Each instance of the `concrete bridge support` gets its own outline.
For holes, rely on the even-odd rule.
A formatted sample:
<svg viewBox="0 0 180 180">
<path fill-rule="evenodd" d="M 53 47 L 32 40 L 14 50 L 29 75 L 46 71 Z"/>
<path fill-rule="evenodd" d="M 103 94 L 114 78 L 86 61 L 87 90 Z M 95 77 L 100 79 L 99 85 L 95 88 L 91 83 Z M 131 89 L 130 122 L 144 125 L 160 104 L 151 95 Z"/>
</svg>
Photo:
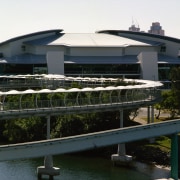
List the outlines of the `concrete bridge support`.
<svg viewBox="0 0 180 180">
<path fill-rule="evenodd" d="M 60 175 L 60 169 L 57 167 L 53 167 L 53 159 L 52 155 L 47 155 L 44 159 L 44 166 L 40 166 L 37 168 L 37 172 L 38 178 L 40 180 L 42 179 L 42 175 L 48 175 L 50 180 L 53 180 L 53 177 L 59 175 Z M 50 139 L 50 116 L 47 116 L 47 139 Z"/>
<path fill-rule="evenodd" d="M 132 162 L 132 156 L 126 155 L 125 143 L 120 143 L 122 144 L 118 144 L 118 149 L 117 154 L 112 154 L 111 159 L 114 165 L 129 165 L 130 162 Z M 120 128 L 123 128 L 123 109 L 121 109 L 120 112 Z"/>
</svg>

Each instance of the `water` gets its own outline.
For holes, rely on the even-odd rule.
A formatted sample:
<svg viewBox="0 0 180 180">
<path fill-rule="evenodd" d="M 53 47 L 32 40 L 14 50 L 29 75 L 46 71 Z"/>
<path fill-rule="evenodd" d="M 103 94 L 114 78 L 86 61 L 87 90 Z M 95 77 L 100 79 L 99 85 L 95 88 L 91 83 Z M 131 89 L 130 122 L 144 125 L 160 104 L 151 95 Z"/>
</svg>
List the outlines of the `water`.
<svg viewBox="0 0 180 180">
<path fill-rule="evenodd" d="M 136 168 L 127 168 L 113 167 L 111 161 L 107 159 L 96 158 L 65 155 L 61 156 L 53 156 L 54 163 L 54 167 L 55 166 L 60 168 L 60 176 L 54 177 L 54 180 L 149 180 L 168 177 L 169 175 L 169 170 L 165 169 L 157 168 L 140 163 L 136 163 Z M 43 165 L 43 158 L 36 159 L 18 160 L 14 161 L 0 162 L 0 180 L 37 180 L 37 176 L 36 171 L 37 167 Z M 43 176 L 43 179 L 48 179 L 48 176 Z"/>
</svg>

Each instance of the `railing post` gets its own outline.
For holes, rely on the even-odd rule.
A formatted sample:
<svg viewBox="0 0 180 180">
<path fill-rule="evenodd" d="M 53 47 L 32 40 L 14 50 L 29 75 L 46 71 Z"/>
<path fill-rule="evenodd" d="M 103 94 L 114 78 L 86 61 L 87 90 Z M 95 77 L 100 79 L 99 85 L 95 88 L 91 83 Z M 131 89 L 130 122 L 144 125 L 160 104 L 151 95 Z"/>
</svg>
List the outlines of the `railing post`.
<svg viewBox="0 0 180 180">
<path fill-rule="evenodd" d="M 173 134 L 171 140 L 171 178 L 175 179 L 173 180 L 178 180 L 178 136 L 177 134 Z"/>
<path fill-rule="evenodd" d="M 149 125 L 150 121 L 150 106 L 148 106 L 147 111 L 147 122 Z"/>
</svg>

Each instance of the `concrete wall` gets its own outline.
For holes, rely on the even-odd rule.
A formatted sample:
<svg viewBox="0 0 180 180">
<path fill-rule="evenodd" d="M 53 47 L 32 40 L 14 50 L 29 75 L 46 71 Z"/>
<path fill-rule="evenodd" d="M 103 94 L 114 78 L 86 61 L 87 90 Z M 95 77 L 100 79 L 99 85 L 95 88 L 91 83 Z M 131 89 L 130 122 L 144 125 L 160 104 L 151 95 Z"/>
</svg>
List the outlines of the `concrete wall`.
<svg viewBox="0 0 180 180">
<path fill-rule="evenodd" d="M 26 47 L 26 53 L 36 54 L 36 46 L 29 45 L 25 45 Z"/>
<path fill-rule="evenodd" d="M 24 43 L 24 42 L 29 41 L 36 39 L 37 39 L 49 36 L 55 34 L 51 32 L 52 33 L 42 34 L 32 36 L 28 36 L 28 37 L 21 38 L 11 42 L 7 42 L 7 44 L 5 44 L 5 46 L 0 47 L 0 52 L 3 53 L 4 57 L 10 57 L 24 53 L 28 52 L 29 51 L 31 51 L 26 49 L 24 52 L 22 46 L 25 45 L 25 47 L 27 46 Z M 35 49 L 37 48 L 31 47 L 31 50 L 33 49 L 33 52 L 37 50 Z M 8 47 L 8 51 L 7 48 L 4 47 Z M 30 47 L 29 45 L 28 47 Z"/>
<path fill-rule="evenodd" d="M 125 50 L 125 54 L 128 55 L 137 55 L 142 52 L 147 52 L 158 51 L 158 48 L 153 47 L 149 46 L 139 46 L 141 47 L 137 46 L 128 46 L 130 47 L 126 47 Z"/>
<path fill-rule="evenodd" d="M 166 54 L 173 57 L 178 57 L 179 50 L 180 48 L 180 44 L 179 43 L 169 42 L 165 44 L 166 48 L 166 50 L 165 54 Z"/>
<path fill-rule="evenodd" d="M 69 52 L 71 56 L 122 56 L 122 49 L 124 48 L 120 47 L 100 47 L 96 46 L 98 47 L 72 47 L 70 48 L 70 52 Z"/>
<path fill-rule="evenodd" d="M 158 67 L 157 60 L 158 62 L 157 52 L 142 52 L 138 55 L 138 59 L 140 63 L 141 69 L 141 73 L 142 77 L 141 78 L 146 80 L 150 80 L 157 81 L 158 79 Z"/>
<path fill-rule="evenodd" d="M 48 74 L 59 74 L 64 75 L 64 53 L 60 51 L 51 51 L 47 52 L 47 57 L 46 55 L 47 60 Z"/>
<path fill-rule="evenodd" d="M 4 44 L 4 45 L 0 47 L 0 53 L 3 53 L 3 56 L 6 57 L 10 57 L 11 52 L 10 45 L 8 44 Z"/>
<path fill-rule="evenodd" d="M 22 48 L 23 44 L 23 40 L 18 40 L 20 41 L 17 41 L 10 43 L 10 56 L 13 56 L 27 52 L 25 50 L 24 52 Z"/>
<path fill-rule="evenodd" d="M 66 49 L 68 49 L 63 46 L 59 46 L 61 45 L 54 46 L 42 45 L 40 46 L 26 45 L 26 53 L 36 54 L 41 55 L 47 54 L 47 52 L 52 51 L 60 51 L 64 52 L 65 55 L 66 53 Z"/>
<path fill-rule="evenodd" d="M 128 37 L 138 39 L 138 38 L 140 39 L 149 40 L 147 41 L 152 41 L 156 42 L 156 41 L 164 44 L 165 47 L 166 45 L 166 52 L 162 53 L 162 54 L 174 57 L 177 57 L 178 51 L 180 48 L 180 43 L 173 41 L 167 40 L 162 38 L 158 38 L 158 35 L 157 37 L 143 36 L 142 34 L 136 35 L 138 34 L 128 34 L 127 36 L 127 33 L 119 33 L 120 36 Z"/>
</svg>

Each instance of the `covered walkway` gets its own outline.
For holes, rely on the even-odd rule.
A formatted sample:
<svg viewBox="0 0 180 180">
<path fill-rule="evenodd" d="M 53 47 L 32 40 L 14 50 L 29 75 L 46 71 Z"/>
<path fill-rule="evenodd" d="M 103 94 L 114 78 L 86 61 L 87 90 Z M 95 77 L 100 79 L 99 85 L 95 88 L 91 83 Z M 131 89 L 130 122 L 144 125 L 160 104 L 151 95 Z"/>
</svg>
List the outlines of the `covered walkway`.
<svg viewBox="0 0 180 180">
<path fill-rule="evenodd" d="M 44 76 L 46 78 L 38 77 L 39 81 L 46 81 L 49 86 L 53 86 L 53 81 L 60 85 L 58 86 L 63 86 L 65 88 L 49 89 L 38 89 L 40 90 L 29 89 L 22 91 L 18 90 L 0 91 L 1 104 L 0 107 L 0 115 L 1 119 L 13 118 L 20 117 L 28 116 L 33 114 L 39 116 L 45 116 L 48 114 L 55 115 L 59 114 L 72 113 L 79 111 L 84 112 L 92 112 L 103 111 L 108 109 L 113 110 L 121 108 L 128 108 L 144 106 L 150 105 L 160 100 L 160 92 L 159 88 L 163 85 L 158 82 L 147 81 L 141 80 L 137 80 L 135 85 L 118 86 L 110 86 L 113 80 L 113 84 L 118 79 L 94 78 L 74 78 L 70 77 L 68 78 L 61 76 Z M 82 88 L 70 88 L 70 84 L 73 82 L 77 82 Z M 135 83 L 134 80 L 125 80 L 128 82 Z M 94 87 L 88 86 L 93 83 Z M 83 87 L 86 83 L 87 87 Z M 27 82 L 24 79 L 23 82 Z M 69 88 L 66 86 L 69 85 Z"/>
</svg>

